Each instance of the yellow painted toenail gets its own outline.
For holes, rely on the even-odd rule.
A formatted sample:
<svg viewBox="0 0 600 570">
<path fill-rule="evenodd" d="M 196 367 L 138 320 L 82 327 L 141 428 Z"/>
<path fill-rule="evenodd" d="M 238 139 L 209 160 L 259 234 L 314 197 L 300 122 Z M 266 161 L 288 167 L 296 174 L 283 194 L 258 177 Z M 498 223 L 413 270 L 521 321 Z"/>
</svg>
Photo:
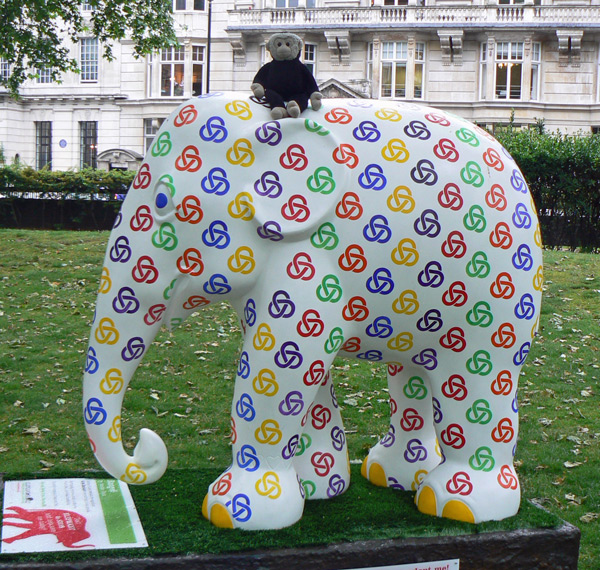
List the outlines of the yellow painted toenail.
<svg viewBox="0 0 600 570">
<path fill-rule="evenodd" d="M 220 528 L 228 528 L 233 529 L 234 527 L 232 519 L 228 511 L 224 506 L 219 504 L 216 504 L 212 506 L 210 513 L 210 522 L 214 525 Z"/>
<path fill-rule="evenodd" d="M 202 515 L 205 517 L 203 518 L 209 519 L 208 510 L 208 495 L 209 494 L 205 495 L 202 506 Z"/>
<path fill-rule="evenodd" d="M 419 511 L 423 513 L 428 515 L 437 516 L 437 503 L 435 493 L 430 487 L 426 486 L 421 489 L 421 490 L 418 496 L 417 505 Z"/>
<path fill-rule="evenodd" d="M 387 487 L 387 478 L 384 470 L 382 466 L 375 462 L 370 465 L 368 480 L 372 483 L 377 486 L 383 487 Z"/>
<path fill-rule="evenodd" d="M 442 514 L 442 517 L 471 523 L 475 523 L 475 518 L 470 508 L 464 503 L 458 500 L 450 500 L 444 507 Z"/>
</svg>

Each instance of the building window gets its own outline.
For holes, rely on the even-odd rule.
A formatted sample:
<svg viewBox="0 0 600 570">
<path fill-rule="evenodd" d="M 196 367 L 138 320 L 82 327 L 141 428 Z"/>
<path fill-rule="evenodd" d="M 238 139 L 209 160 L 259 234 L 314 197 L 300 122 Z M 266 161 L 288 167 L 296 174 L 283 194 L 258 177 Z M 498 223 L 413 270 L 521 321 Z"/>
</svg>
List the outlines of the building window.
<svg viewBox="0 0 600 570">
<path fill-rule="evenodd" d="M 205 9 L 205 0 L 194 0 L 194 8 L 193 6 L 194 11 L 204 11 Z"/>
<path fill-rule="evenodd" d="M 418 42 L 415 47 L 415 56 L 414 79 L 414 98 L 423 98 L 423 85 L 425 54 L 425 44 Z"/>
<path fill-rule="evenodd" d="M 80 168 L 97 168 L 97 121 L 84 121 L 79 123 L 80 127 Z"/>
<path fill-rule="evenodd" d="M 408 42 L 382 42 L 381 93 L 381 97 L 405 98 L 410 97 L 423 98 L 423 87 L 425 48 L 425 44 L 420 42 L 415 43 L 414 57 L 412 65 L 409 61 Z M 414 89 L 412 93 L 408 93 L 408 74 L 412 75 Z"/>
<path fill-rule="evenodd" d="M 298 0 L 276 0 L 276 7 L 279 8 L 297 8 L 299 4 Z"/>
<path fill-rule="evenodd" d="M 192 96 L 199 96 L 203 94 L 205 59 L 205 46 L 192 45 Z"/>
<path fill-rule="evenodd" d="M 97 38 L 82 38 L 80 41 L 80 65 L 81 73 L 80 78 L 82 82 L 98 82 L 98 42 Z"/>
<path fill-rule="evenodd" d="M 184 88 L 184 63 L 185 55 L 183 47 L 175 48 L 174 46 L 161 50 L 161 96 L 165 97 L 178 96 L 183 96 Z"/>
<path fill-rule="evenodd" d="M 479 79 L 480 99 L 484 100 L 486 99 L 487 83 L 487 50 L 488 44 L 484 42 L 481 46 L 480 61 L 480 74 Z"/>
<path fill-rule="evenodd" d="M 309 70 L 314 77 L 316 74 L 316 45 L 312 44 L 305 44 L 303 52 L 303 62 Z"/>
<path fill-rule="evenodd" d="M 186 0 L 174 0 L 173 7 L 174 11 L 182 11 L 186 10 Z"/>
<path fill-rule="evenodd" d="M 9 79 L 11 74 L 10 63 L 6 60 L 4 58 L 0 58 L 0 79 L 5 80 L 5 81 Z"/>
<path fill-rule="evenodd" d="M 52 140 L 52 123 L 48 121 L 35 122 L 36 134 L 36 166 L 37 170 L 47 167 L 51 169 L 52 156 L 51 152 Z"/>
<path fill-rule="evenodd" d="M 93 7 L 91 3 L 84 0 L 84 1 L 81 2 L 81 9 L 84 11 L 92 11 L 93 9 Z"/>
<path fill-rule="evenodd" d="M 531 75 L 530 98 L 532 100 L 539 100 L 540 71 L 541 59 L 541 43 L 532 43 L 531 60 Z"/>
<path fill-rule="evenodd" d="M 382 47 L 382 76 L 381 97 L 398 97 L 402 98 L 406 97 L 406 76 L 407 54 L 407 42 L 383 42 Z"/>
<path fill-rule="evenodd" d="M 370 93 L 371 97 L 375 97 L 373 90 L 373 72 L 374 50 L 374 43 L 369 43 L 367 47 L 366 68 L 366 77 L 369 82 L 371 89 Z"/>
<path fill-rule="evenodd" d="M 36 82 L 39 84 L 43 84 L 52 83 L 52 70 L 49 68 L 40 68 L 36 70 Z"/>
<path fill-rule="evenodd" d="M 155 136 L 163 122 L 164 122 L 164 118 L 145 118 L 144 121 L 144 147 L 147 154 L 154 140 Z"/>
<path fill-rule="evenodd" d="M 408 4 L 408 0 L 384 0 L 384 5 L 387 6 L 407 6 Z"/>
<path fill-rule="evenodd" d="M 495 70 L 495 97 L 498 99 L 510 99 L 514 100 L 521 99 L 522 93 L 523 52 L 524 42 L 498 42 L 496 45 Z"/>
</svg>

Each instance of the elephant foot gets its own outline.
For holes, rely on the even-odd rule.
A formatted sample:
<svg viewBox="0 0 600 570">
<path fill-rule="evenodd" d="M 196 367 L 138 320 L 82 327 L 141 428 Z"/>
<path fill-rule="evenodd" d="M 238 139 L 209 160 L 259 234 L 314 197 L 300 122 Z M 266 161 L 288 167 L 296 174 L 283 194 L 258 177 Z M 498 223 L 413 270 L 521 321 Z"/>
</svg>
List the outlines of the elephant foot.
<svg viewBox="0 0 600 570">
<path fill-rule="evenodd" d="M 460 464 L 450 464 L 444 463 L 425 476 L 415 497 L 417 508 L 424 514 L 472 523 L 478 523 L 493 520 L 500 520 L 515 515 L 518 511 L 520 503 L 520 485 L 513 467 L 507 464 L 487 472 L 477 471 Z"/>
<path fill-rule="evenodd" d="M 428 442 L 424 439 L 413 438 L 407 442 L 401 442 L 393 437 L 393 429 L 381 441 L 372 448 L 362 464 L 361 474 L 373 484 L 382 487 L 389 487 L 401 490 L 416 490 L 424 477 L 439 464 L 440 456 L 434 440 Z"/>
<path fill-rule="evenodd" d="M 292 525 L 301 518 L 304 505 L 304 496 L 295 470 L 291 468 L 281 471 L 262 469 L 248 471 L 235 467 L 226 471 L 211 485 L 202 505 L 202 515 L 214 525 L 221 528 L 239 528 L 245 530 L 267 530 L 283 528 Z"/>
</svg>

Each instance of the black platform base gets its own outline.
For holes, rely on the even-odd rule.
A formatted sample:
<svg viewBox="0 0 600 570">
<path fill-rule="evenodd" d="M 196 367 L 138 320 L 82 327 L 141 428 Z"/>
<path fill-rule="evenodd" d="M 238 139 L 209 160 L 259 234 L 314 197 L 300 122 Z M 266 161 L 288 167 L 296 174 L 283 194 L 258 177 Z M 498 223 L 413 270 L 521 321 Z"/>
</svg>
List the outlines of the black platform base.
<svg viewBox="0 0 600 570">
<path fill-rule="evenodd" d="M 577 570 L 580 534 L 578 527 L 565 523 L 556 529 L 529 529 L 506 532 L 494 532 L 469 535 L 365 541 L 333 544 L 320 547 L 315 547 L 245 552 L 216 555 L 211 554 L 137 559 L 119 559 L 111 558 L 73 562 L 47 563 L 30 563 L 24 562 L 5 564 L 0 560 L 0 570 L 226 570 L 335 570 L 385 567 L 400 564 L 421 563 L 418 568 L 428 570 L 427 562 L 460 559 L 460 570 Z"/>
</svg>

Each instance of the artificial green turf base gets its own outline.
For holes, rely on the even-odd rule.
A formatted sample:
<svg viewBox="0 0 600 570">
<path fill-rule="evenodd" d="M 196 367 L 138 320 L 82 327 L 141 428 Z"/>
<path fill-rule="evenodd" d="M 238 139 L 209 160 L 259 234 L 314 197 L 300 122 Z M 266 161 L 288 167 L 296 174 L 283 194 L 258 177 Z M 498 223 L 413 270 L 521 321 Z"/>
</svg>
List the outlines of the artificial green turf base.
<svg viewBox="0 0 600 570">
<path fill-rule="evenodd" d="M 202 500 L 209 486 L 223 470 L 219 469 L 185 470 L 169 470 L 158 483 L 147 486 L 130 488 L 150 546 L 143 549 L 131 549 L 14 555 L 1 555 L 0 562 L 39 561 L 52 562 L 119 557 L 142 558 L 157 556 L 232 552 L 300 547 L 363 540 L 378 540 L 395 538 L 445 536 L 523 529 L 557 528 L 563 523 L 559 518 L 524 501 L 517 516 L 501 521 L 473 525 L 426 516 L 418 512 L 413 501 L 413 494 L 375 487 L 360 476 L 360 466 L 352 465 L 352 483 L 346 493 L 334 499 L 323 501 L 307 501 L 302 520 L 289 528 L 276 531 L 247 532 L 217 529 L 208 523 L 201 515 Z M 82 477 L 107 478 L 104 472 L 88 473 L 54 471 L 50 474 L 11 474 L 4 478 L 21 480 L 45 477 Z"/>
</svg>

